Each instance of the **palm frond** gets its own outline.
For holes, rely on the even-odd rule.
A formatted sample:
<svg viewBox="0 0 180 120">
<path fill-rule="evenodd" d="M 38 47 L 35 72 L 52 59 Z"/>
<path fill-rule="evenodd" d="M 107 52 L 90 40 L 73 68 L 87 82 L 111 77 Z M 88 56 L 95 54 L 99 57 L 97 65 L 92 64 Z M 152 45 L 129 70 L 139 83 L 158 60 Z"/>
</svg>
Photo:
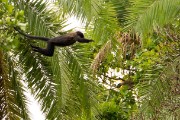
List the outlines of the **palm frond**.
<svg viewBox="0 0 180 120">
<path fill-rule="evenodd" d="M 91 106 L 91 102 L 93 102 L 95 98 L 95 92 L 90 88 L 95 86 L 89 81 L 88 73 L 84 72 L 87 71 L 81 63 L 75 54 L 72 50 L 73 49 L 67 50 L 69 49 L 61 49 L 58 54 L 58 58 L 60 61 L 58 66 L 60 66 L 55 69 L 60 69 L 56 72 L 55 70 L 54 72 L 57 73 L 58 81 L 57 90 L 57 99 L 56 104 L 53 105 L 53 109 L 51 109 L 50 113 L 49 111 L 48 118 L 53 119 L 72 119 L 70 118 L 77 119 L 81 118 L 84 119 L 91 118 L 91 109 L 94 109 L 95 104 Z M 84 75 L 86 75 L 86 79 L 85 80 Z"/>
<path fill-rule="evenodd" d="M 50 65 L 50 63 L 41 56 L 34 55 L 32 52 L 28 52 L 26 48 L 29 48 L 27 44 L 26 46 L 27 43 L 26 43 L 20 47 L 21 52 L 19 55 L 20 64 L 22 64 L 24 73 L 26 77 L 26 81 L 25 81 L 28 85 L 29 89 L 31 89 L 31 91 L 41 103 L 42 102 L 43 107 L 42 105 L 43 112 L 47 111 L 50 107 L 53 101 L 53 99 L 55 95 L 55 87 L 56 85 L 54 84 L 52 71 Z"/>
<path fill-rule="evenodd" d="M 83 1 L 79 0 L 59 0 L 60 7 L 63 7 L 63 13 L 65 14 L 69 14 L 70 16 L 73 15 L 80 19 L 82 21 L 87 22 L 89 23 L 94 17 L 98 15 L 97 13 L 99 12 L 100 6 L 103 0 L 87 0 Z"/>
<path fill-rule="evenodd" d="M 48 117 L 48 113 L 51 109 L 53 112 L 53 104 L 57 104 L 56 94 L 58 94 L 59 86 L 59 78 L 58 74 L 59 70 L 59 65 L 58 67 L 59 60 L 55 58 L 51 59 L 45 59 L 44 57 L 36 55 L 28 50 L 29 47 L 30 49 L 29 42 L 22 42 L 24 45 L 19 48 L 19 51 L 21 64 L 23 64 L 25 73 L 27 78 L 27 81 L 29 89 L 31 89 L 33 94 L 37 96 L 36 97 L 42 105 L 42 109 L 45 114 L 46 112 Z M 29 2 L 27 4 L 23 6 L 24 8 L 25 14 L 27 18 L 29 30 L 34 32 L 35 35 L 44 36 L 53 36 L 57 34 L 58 34 L 63 27 L 65 21 L 62 19 L 60 20 L 59 18 L 61 14 L 61 12 L 57 10 L 57 11 L 52 7 L 56 7 L 56 6 L 43 1 L 35 1 L 37 0 Z M 25 1 L 21 1 L 22 4 Z M 56 33 L 52 31 L 57 31 Z M 56 63 L 58 64 L 53 64 Z"/>
<path fill-rule="evenodd" d="M 130 12 L 128 12 L 130 11 L 126 8 L 131 6 L 131 2 L 128 0 L 111 0 L 112 3 L 115 9 L 117 14 L 117 18 L 120 24 L 120 27 L 124 27 L 127 20 L 126 18 L 127 18 Z"/>
<path fill-rule="evenodd" d="M 20 0 L 16 7 L 18 7 L 15 9 L 21 9 L 25 11 L 25 16 L 26 20 L 28 23 L 28 30 L 34 33 L 35 35 L 40 36 L 46 36 L 46 37 L 50 36 L 54 36 L 58 34 L 62 28 L 66 26 L 65 22 L 67 21 L 62 17 L 62 13 L 61 9 L 60 9 L 56 7 L 58 6 L 52 3 L 47 2 L 43 0 L 35 0 L 27 2 L 23 1 Z M 53 32 L 53 31 L 57 31 L 58 32 Z"/>
<path fill-rule="evenodd" d="M 139 19 L 138 19 L 136 27 L 135 27 L 137 32 L 142 33 L 144 35 L 150 33 L 152 33 L 154 27 L 159 26 L 163 27 L 167 24 L 173 21 L 178 14 L 179 14 L 180 10 L 179 5 L 180 7 L 180 1 L 178 0 L 161 0 L 153 3 L 144 13 L 140 15 Z"/>
<path fill-rule="evenodd" d="M 14 64 L 18 61 L 15 61 L 11 58 L 15 58 L 13 56 L 9 57 L 8 55 L 4 55 L 0 50 L 1 57 L 0 62 L 0 70 L 1 84 L 0 82 L 1 88 L 1 93 L 0 91 L 1 97 L 0 96 L 1 105 L 0 103 L 1 109 L 0 118 L 3 119 L 25 119 L 30 120 L 30 118 L 28 114 L 29 112 L 27 106 L 26 107 L 27 100 L 24 93 L 25 91 L 21 82 L 20 83 L 21 77 L 16 73 L 20 71 L 17 68 L 16 70 L 17 64 Z"/>
<path fill-rule="evenodd" d="M 140 97 L 138 102 L 139 106 L 139 111 L 138 115 L 136 119 L 148 119 L 146 120 L 155 119 L 176 119 L 180 116 L 177 114 L 179 110 L 177 106 L 177 104 L 179 104 L 178 96 L 179 92 L 179 87 L 177 87 L 179 83 L 178 81 L 179 79 L 179 63 L 180 57 L 178 56 L 179 54 L 177 51 L 177 46 L 180 46 L 177 44 L 170 44 L 174 47 L 167 49 L 166 53 L 167 52 L 168 54 L 163 55 L 162 53 L 161 57 L 161 62 L 158 62 L 159 64 L 152 65 L 151 67 L 144 69 L 143 75 L 141 72 L 141 77 L 140 81 L 142 82 L 136 86 L 139 90 L 138 91 L 139 98 Z M 168 63 L 165 59 L 167 58 L 171 60 Z M 168 55 L 173 54 L 173 57 Z M 165 60 L 165 62 L 163 61 L 162 63 L 162 60 Z"/>
<path fill-rule="evenodd" d="M 91 68 L 95 73 L 99 67 L 101 62 L 103 61 L 106 56 L 107 52 L 108 54 L 111 48 L 111 41 L 109 41 L 102 47 L 101 48 L 96 56 L 93 61 L 91 65 Z"/>
<path fill-rule="evenodd" d="M 100 12 L 99 13 L 99 17 L 95 18 L 94 23 L 93 34 L 93 38 L 99 42 L 99 44 L 106 43 L 107 41 L 107 40 L 111 39 L 111 36 L 113 39 L 113 36 L 119 28 L 117 19 L 116 18 L 116 14 L 115 9 L 112 3 L 110 2 L 106 2 L 108 3 L 102 4 L 102 8 Z"/>
<path fill-rule="evenodd" d="M 153 4 L 155 0 L 146 0 L 148 1 L 140 0 L 131 0 L 127 3 L 126 4 L 128 5 L 125 9 L 127 12 L 125 16 L 124 15 L 125 20 L 123 30 L 126 31 L 131 30 L 135 27 L 133 26 L 136 26 L 139 16 L 140 15 L 144 13 L 149 7 L 149 5 L 150 7 L 152 3 Z"/>
</svg>

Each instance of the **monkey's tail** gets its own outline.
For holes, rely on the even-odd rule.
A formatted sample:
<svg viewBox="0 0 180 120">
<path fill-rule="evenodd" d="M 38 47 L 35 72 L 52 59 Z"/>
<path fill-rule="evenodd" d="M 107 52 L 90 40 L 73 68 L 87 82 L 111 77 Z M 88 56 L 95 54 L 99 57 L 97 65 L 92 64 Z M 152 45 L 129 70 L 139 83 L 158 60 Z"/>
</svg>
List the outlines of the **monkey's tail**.
<svg viewBox="0 0 180 120">
<path fill-rule="evenodd" d="M 23 33 L 18 27 L 15 27 L 13 28 L 21 34 L 28 38 L 34 39 L 38 39 L 44 41 L 48 41 L 50 39 L 46 37 L 34 36 Z"/>
</svg>

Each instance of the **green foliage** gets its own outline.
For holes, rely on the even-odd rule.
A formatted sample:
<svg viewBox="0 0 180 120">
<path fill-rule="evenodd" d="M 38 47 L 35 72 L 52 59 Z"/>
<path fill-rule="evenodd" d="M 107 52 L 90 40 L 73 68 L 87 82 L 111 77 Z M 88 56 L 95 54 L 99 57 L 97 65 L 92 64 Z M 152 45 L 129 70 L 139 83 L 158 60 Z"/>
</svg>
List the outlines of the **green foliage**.
<svg viewBox="0 0 180 120">
<path fill-rule="evenodd" d="M 177 100 L 177 93 L 175 94 L 170 90 L 178 87 L 172 87 L 177 85 L 177 80 L 179 80 L 178 73 L 178 66 L 176 60 L 179 59 L 179 26 L 179 1 L 177 0 L 169 1 L 171 0 L 152 0 L 146 1 L 142 0 L 116 1 L 111 0 L 111 1 L 115 8 L 117 15 L 122 17 L 117 17 L 121 27 L 123 27 L 119 29 L 127 32 L 123 33 L 118 33 L 116 37 L 111 40 L 111 48 L 106 51 L 104 50 L 102 53 L 103 44 L 96 57 L 99 57 L 98 76 L 102 80 L 102 84 L 116 90 L 120 90 L 122 95 L 126 96 L 125 93 L 130 90 L 134 91 L 132 95 L 137 97 L 135 101 L 138 108 L 134 108 L 131 112 L 131 119 L 164 119 L 163 117 L 164 115 L 166 120 L 180 117 L 176 114 L 180 109 L 174 109 L 168 113 L 168 107 L 165 107 L 164 103 L 169 104 L 169 108 L 176 108 Z M 109 111 L 112 111 L 112 115 L 116 111 L 121 111 L 114 104 L 104 99 L 104 106 L 101 110 L 104 112 L 100 115 L 108 116 Z M 119 89 L 113 84 L 117 81 L 122 79 L 125 81 L 129 81 L 133 82 L 133 85 L 124 89 L 125 85 L 121 85 L 120 89 Z M 109 68 L 113 68 L 115 72 L 116 71 L 120 70 L 120 74 L 115 74 L 109 72 Z M 170 68 L 174 72 L 170 72 L 171 76 L 177 76 L 169 79 L 169 73 Z M 136 44 L 136 40 L 140 40 L 140 42 Z M 138 32 L 134 36 L 134 32 Z M 109 109 L 111 105 L 113 109 Z M 119 42 L 115 42 L 114 39 L 115 39 Z M 111 27 L 116 29 L 115 27 Z M 127 56 L 132 55 L 129 57 Z"/>
<path fill-rule="evenodd" d="M 132 93 L 133 92 L 129 91 L 122 92 L 112 91 L 110 89 L 109 94 L 103 94 L 103 96 L 101 96 L 101 100 L 102 99 L 105 101 L 100 104 L 100 108 L 101 112 L 100 112 L 99 116 L 101 119 L 102 120 L 127 120 L 129 119 L 132 112 L 135 108 L 136 107 L 134 97 L 133 98 Z"/>
<path fill-rule="evenodd" d="M 75 16 L 80 19 L 84 22 L 87 22 L 89 24 L 94 18 L 98 17 L 98 14 L 102 7 L 100 6 L 103 4 L 103 0 L 83 0 L 85 1 L 79 0 L 58 0 L 60 5 L 63 9 L 62 9 L 64 14 L 72 15 Z"/>
<path fill-rule="evenodd" d="M 23 94 L 25 91 L 22 81 L 20 81 L 21 79 L 21 77 L 19 73 L 23 74 L 22 73 L 19 69 L 14 69 L 14 67 L 17 67 L 17 61 L 11 57 L 7 55 L 3 55 L 3 53 L 4 52 L 0 51 L 0 74 L 1 80 L 0 84 L 2 89 L 1 90 L 1 95 L 0 104 L 1 110 L 0 115 L 0 119 L 7 118 L 7 112 L 8 114 L 8 118 L 11 119 L 18 119 L 23 118 L 27 120 L 30 120 L 28 113 L 29 113 L 26 103 L 28 102 L 25 95 Z"/>
<path fill-rule="evenodd" d="M 58 0 L 51 3 L 43 0 L 38 0 L 26 1 L 20 0 L 16 1 L 8 0 L 0 0 L 0 80 L 1 93 L 0 104 L 0 119 L 22 119 L 29 120 L 29 116 L 26 102 L 24 81 L 28 85 L 27 87 L 36 98 L 42 106 L 41 108 L 47 119 L 74 119 L 80 120 L 91 119 L 114 120 L 143 119 L 177 119 L 179 116 L 178 100 L 179 90 L 179 46 L 179 27 L 179 0 L 84 0 Z M 67 16 L 74 16 L 86 25 L 86 37 L 94 39 L 95 43 L 84 45 L 80 44 L 65 48 L 56 49 L 55 54 L 51 59 L 34 52 L 30 49 L 30 44 L 34 44 L 45 47 L 45 43 L 29 41 L 14 31 L 13 26 L 19 26 L 28 33 L 35 35 L 51 37 L 68 32 L 61 30 L 66 26 Z M 104 90 L 99 91 L 99 83 Z M 110 67 L 114 72 L 109 73 Z M 117 70 L 119 74 L 114 74 Z"/>
<path fill-rule="evenodd" d="M 160 61 L 160 57 L 157 51 L 156 53 L 154 49 L 149 51 L 145 49 L 145 50 L 141 52 L 136 56 L 132 62 L 133 67 L 134 67 L 138 70 L 142 71 L 144 70 L 146 71 L 148 69 L 153 69 L 154 66 L 152 65 L 156 65 L 157 68 L 158 64 L 158 63 L 162 62 Z"/>
<path fill-rule="evenodd" d="M 145 34 L 152 33 L 154 27 L 155 28 L 156 26 L 160 26 L 162 27 L 167 24 L 175 20 L 173 19 L 178 15 L 180 10 L 179 6 L 180 4 L 179 0 L 172 0 L 174 1 L 168 0 L 162 0 L 160 1 L 156 1 L 140 16 L 138 21 L 136 22 L 138 23 L 136 27 L 137 31 L 143 34 L 143 35 Z"/>
<path fill-rule="evenodd" d="M 123 113 L 121 113 L 121 109 L 118 107 L 117 106 L 113 101 L 111 102 L 104 102 L 106 103 L 102 104 L 102 106 L 101 110 L 102 108 L 102 113 L 101 118 L 102 116 L 102 120 L 128 120 L 122 117 Z"/>
</svg>

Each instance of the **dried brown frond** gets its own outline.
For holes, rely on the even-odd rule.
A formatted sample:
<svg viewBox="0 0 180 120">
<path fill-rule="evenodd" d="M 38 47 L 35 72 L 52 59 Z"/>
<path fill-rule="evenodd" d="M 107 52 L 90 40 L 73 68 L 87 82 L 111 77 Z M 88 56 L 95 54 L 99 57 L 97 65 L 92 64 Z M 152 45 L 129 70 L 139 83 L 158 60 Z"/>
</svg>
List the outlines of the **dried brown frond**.
<svg viewBox="0 0 180 120">
<path fill-rule="evenodd" d="M 117 41 L 121 43 L 122 44 L 122 48 L 123 58 L 126 59 L 131 59 L 133 58 L 135 53 L 137 49 L 140 45 L 140 38 L 138 34 L 136 33 L 134 33 L 130 31 L 131 32 L 119 33 L 118 34 L 119 38 L 117 38 Z"/>
<path fill-rule="evenodd" d="M 109 41 L 111 40 L 107 41 L 107 43 L 100 49 L 95 58 L 91 65 L 91 70 L 92 68 L 93 72 L 97 72 L 96 71 L 100 65 L 100 64 L 106 56 L 109 51 L 111 48 L 111 41 Z"/>
</svg>

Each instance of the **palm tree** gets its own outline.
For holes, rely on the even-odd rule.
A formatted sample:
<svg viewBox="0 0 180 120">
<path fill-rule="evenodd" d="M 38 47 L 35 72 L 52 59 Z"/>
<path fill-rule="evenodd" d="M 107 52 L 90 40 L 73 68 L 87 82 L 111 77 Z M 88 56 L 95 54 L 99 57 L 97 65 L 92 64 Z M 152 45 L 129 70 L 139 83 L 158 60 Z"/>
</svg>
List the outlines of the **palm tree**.
<svg viewBox="0 0 180 120">
<path fill-rule="evenodd" d="M 1 35 L 0 43 L 2 47 L 0 49 L 0 83 L 1 90 L 0 115 L 1 119 L 5 118 L 14 119 L 30 119 L 27 106 L 28 101 L 25 95 L 26 89 L 30 90 L 41 105 L 41 108 L 47 119 L 115 119 L 142 119 L 164 119 L 162 118 L 171 119 L 178 118 L 178 90 L 179 58 L 179 44 L 178 40 L 179 26 L 178 22 L 179 18 L 179 0 L 127 0 L 123 0 L 119 1 L 115 0 L 86 0 L 82 1 L 78 0 L 64 0 L 54 1 L 50 3 L 42 0 L 27 1 L 21 0 L 3 0 L 0 5 L 1 9 L 0 14 L 2 17 L 0 29 Z M 25 39 L 14 31 L 13 26 L 18 24 L 23 29 L 28 32 L 35 35 L 52 37 L 67 32 L 62 30 L 66 25 L 67 16 L 72 16 L 76 17 L 85 24 L 87 33 L 86 36 L 95 40 L 93 44 L 83 45 L 78 44 L 70 47 L 62 48 L 57 48 L 55 54 L 51 59 L 34 52 L 30 49 L 30 44 L 37 44 L 42 47 L 45 45 L 41 42 L 32 43 L 34 42 Z M 107 89 L 103 87 L 105 91 L 100 93 L 97 86 L 98 78 L 101 78 L 103 85 L 110 81 L 108 85 L 112 88 L 113 81 L 122 80 L 120 86 L 131 85 L 126 88 L 116 88 L 116 91 L 109 89 L 107 94 Z M 110 68 L 123 71 L 123 76 L 116 75 L 114 76 L 107 74 Z M 106 99 L 102 99 L 98 96 L 106 96 Z M 24 88 L 27 84 L 28 88 Z"/>
<path fill-rule="evenodd" d="M 136 104 L 125 106 L 127 108 L 123 111 L 127 111 L 128 107 L 129 106 L 134 109 L 128 109 L 134 111 L 130 113 L 132 119 L 140 119 L 144 120 L 149 119 L 178 119 L 179 115 L 178 114 L 179 109 L 177 108 L 178 100 L 177 96 L 179 87 L 177 88 L 179 77 L 178 78 L 179 70 L 179 53 L 178 49 L 179 43 L 178 41 L 179 37 L 179 22 L 179 8 L 180 2 L 177 0 L 169 1 L 171 0 L 162 0 L 158 1 L 154 0 L 146 1 L 142 0 L 138 0 L 120 1 L 111 0 L 111 5 L 113 5 L 116 11 L 119 24 L 120 32 L 116 28 L 114 33 L 115 37 L 112 36 L 108 42 L 104 44 L 95 58 L 93 65 L 94 70 L 98 72 L 97 69 L 102 72 L 97 74 L 102 78 L 105 85 L 107 81 L 111 81 L 109 86 L 114 89 L 112 85 L 115 82 L 124 80 L 120 85 L 124 85 L 127 81 L 133 83 L 133 88 L 129 83 L 132 96 L 136 96 L 132 99 L 136 100 Z M 120 77 L 122 75 L 109 75 L 108 70 L 109 68 L 113 68 L 116 70 L 120 70 L 124 71 L 124 76 Z M 118 104 L 116 103 L 118 107 L 124 99 L 120 97 Z M 125 92 L 122 96 L 128 97 Z M 109 96 L 113 95 L 110 94 L 112 90 L 109 90 Z M 120 93 L 124 90 L 120 89 Z M 122 119 L 130 119 L 126 117 Z M 116 58 L 112 58 L 113 55 Z M 109 101 L 113 101 L 110 98 Z M 173 69 L 173 71 L 169 72 Z"/>
<path fill-rule="evenodd" d="M 30 119 L 29 112 L 27 106 L 28 101 L 25 95 L 26 89 L 30 90 L 32 95 L 39 101 L 41 108 L 47 119 L 91 119 L 97 111 L 96 106 L 96 99 L 95 94 L 98 89 L 95 84 L 88 68 L 90 64 L 92 54 L 90 51 L 90 45 L 85 46 L 83 45 L 75 45 L 71 47 L 62 48 L 58 48 L 55 54 L 51 59 L 35 53 L 30 49 L 30 44 L 35 44 L 20 35 L 14 31 L 13 26 L 18 25 L 27 32 L 35 35 L 52 37 L 62 33 L 62 29 L 66 26 L 67 14 L 65 9 L 59 8 L 60 5 L 55 3 L 51 3 L 41 0 L 33 1 L 15 0 L 13 1 L 1 1 L 2 13 L 1 15 L 3 24 L 1 26 L 1 47 L 0 51 L 1 55 L 0 61 L 1 65 L 0 67 L 1 89 L 1 101 L 0 105 L 1 110 L 0 117 L 2 119 L 23 119 L 27 120 Z M 40 47 L 45 45 L 41 42 L 36 42 Z M 84 14 L 78 13 L 79 17 Z M 83 18 L 87 18 L 84 15 Z M 63 31 L 65 33 L 69 31 Z M 25 88 L 26 84 L 28 88 Z"/>
</svg>

